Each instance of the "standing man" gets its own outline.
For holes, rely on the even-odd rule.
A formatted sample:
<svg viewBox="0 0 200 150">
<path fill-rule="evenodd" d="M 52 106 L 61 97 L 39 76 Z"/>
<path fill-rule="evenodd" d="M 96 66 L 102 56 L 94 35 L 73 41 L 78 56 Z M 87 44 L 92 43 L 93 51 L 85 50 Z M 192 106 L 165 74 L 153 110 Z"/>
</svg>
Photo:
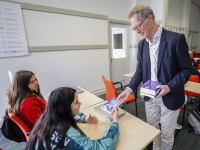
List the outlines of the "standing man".
<svg viewBox="0 0 200 150">
<path fill-rule="evenodd" d="M 144 39 L 139 42 L 137 60 L 138 58 L 137 68 L 135 74 L 132 78 L 128 86 L 125 91 L 120 94 L 119 98 L 125 101 L 132 92 L 137 88 L 142 80 L 144 84 L 148 80 L 162 82 L 162 85 L 157 86 L 157 88 L 161 88 L 161 91 L 158 96 L 154 99 L 144 96 L 147 121 L 149 124 L 159 129 L 159 120 L 161 124 L 161 136 L 156 138 L 153 142 L 153 150 L 168 150 L 172 149 L 174 138 L 175 125 L 176 125 L 179 109 L 185 102 L 184 85 L 188 80 L 193 70 L 192 67 L 187 45 L 184 34 L 175 33 L 167 30 L 156 24 L 154 14 L 152 10 L 149 6 L 143 5 L 138 5 L 133 8 L 128 17 L 129 18 L 134 31 L 141 35 Z"/>
</svg>

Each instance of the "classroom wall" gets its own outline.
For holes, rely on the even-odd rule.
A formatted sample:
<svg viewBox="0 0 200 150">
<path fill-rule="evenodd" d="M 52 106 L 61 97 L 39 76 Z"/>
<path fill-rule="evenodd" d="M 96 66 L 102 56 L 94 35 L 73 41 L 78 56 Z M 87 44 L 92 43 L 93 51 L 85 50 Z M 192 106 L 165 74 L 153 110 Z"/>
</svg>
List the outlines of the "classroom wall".
<svg viewBox="0 0 200 150">
<path fill-rule="evenodd" d="M 163 16 L 163 1 L 165 0 L 136 0 L 136 4 L 139 5 L 140 4 L 147 5 L 151 7 L 155 15 L 155 20 L 157 21 L 158 20 L 162 20 Z"/>
<path fill-rule="evenodd" d="M 99 45 L 108 44 L 108 37 L 107 20 L 106 20 L 91 18 L 76 16 L 68 15 L 53 13 L 36 11 L 28 10 L 22 10 L 25 28 L 26 29 L 27 41 L 29 46 L 50 46 L 73 45 Z"/>
<path fill-rule="evenodd" d="M 167 25 L 170 26 L 180 27 L 181 19 L 182 4 L 182 0 L 169 0 L 168 12 L 168 16 Z"/>
<path fill-rule="evenodd" d="M 191 45 L 193 47 L 197 46 L 199 44 L 200 38 L 198 40 L 198 36 L 200 33 L 199 27 L 200 25 L 200 8 L 196 5 L 192 3 L 191 4 L 190 15 L 190 19 L 189 26 L 190 30 L 194 30 L 199 32 L 199 34 L 195 33 L 191 34 L 190 38 L 192 38 L 193 39 Z M 196 48 L 198 49 L 193 49 L 197 52 L 200 52 L 200 45 Z"/>
<path fill-rule="evenodd" d="M 192 30 L 198 31 L 200 20 L 200 12 L 199 7 L 192 3 L 191 4 L 190 15 L 189 28 Z"/>
<path fill-rule="evenodd" d="M 164 19 L 163 18 L 163 12 L 164 14 L 163 9 L 163 0 L 151 0 L 151 7 L 155 15 L 155 19 L 156 21 Z"/>
<path fill-rule="evenodd" d="M 130 10 L 130 6 L 131 0 L 89 0 L 47 0 L 12 0 L 14 1 L 23 2 L 33 4 L 37 4 L 41 5 L 54 7 L 67 9 L 85 12 L 91 13 L 105 15 L 109 17 L 107 18 L 114 19 L 128 21 L 127 16 Z"/>
<path fill-rule="evenodd" d="M 168 17 L 168 23 L 167 21 L 168 26 L 181 27 L 186 27 L 190 29 L 190 30 L 194 30 L 199 32 L 199 34 L 196 33 L 189 34 L 186 38 L 189 48 L 190 49 L 194 50 L 196 52 L 200 52 L 199 42 L 200 40 L 199 35 L 200 34 L 199 30 L 200 18 L 200 14 L 199 7 L 194 4 L 190 1 L 184 0 L 179 0 L 173 1 L 175 0 L 169 0 Z M 194 46 L 198 46 L 197 49 L 192 49 L 192 47 L 196 47 Z M 190 5 L 188 4 L 189 2 L 190 4 Z"/>
<path fill-rule="evenodd" d="M 138 44 L 137 38 L 137 34 L 132 30 L 132 26 L 129 26 L 129 32 L 130 30 L 129 39 L 130 46 L 129 57 L 129 68 L 130 72 L 136 71 L 137 57 L 138 48 L 133 46 Z M 137 2 L 137 0 L 132 0 L 131 3 L 131 10 L 136 6 Z"/>
<path fill-rule="evenodd" d="M 196 50 L 197 53 L 200 53 L 200 41 L 199 43 L 200 39 L 200 23 L 199 25 L 199 29 L 198 30 L 199 34 L 197 35 L 197 39 L 196 43 L 197 41 L 197 46 L 198 46 Z"/>
<path fill-rule="evenodd" d="M 146 5 L 151 6 L 151 0 L 136 0 L 136 3 L 137 5 L 142 4 Z"/>
<path fill-rule="evenodd" d="M 183 0 L 182 3 L 181 19 L 181 27 L 185 28 L 189 28 L 190 13 L 191 7 L 191 0 Z"/>
<path fill-rule="evenodd" d="M 105 88 L 101 76 L 102 74 L 108 79 L 110 78 L 109 57 L 109 53 L 108 49 L 93 49 L 83 50 L 78 50 L 55 51 L 37 52 L 31 52 L 29 56 L 6 58 L 0 58 L 0 68 L 1 72 L 0 77 L 0 103 L 1 101 L 0 117 L 4 115 L 5 110 L 7 106 L 5 99 L 5 92 L 10 84 L 10 80 L 8 76 L 8 71 L 11 71 L 13 75 L 17 70 L 30 70 L 34 72 L 39 80 L 41 91 L 44 97 L 47 98 L 48 93 L 57 87 L 78 85 L 91 92 Z M 59 14 L 29 10 L 24 10 L 23 8 L 22 12 L 27 38 L 28 46 L 52 46 L 75 45 L 108 45 L 108 24 L 107 20 L 98 19 L 83 17 Z M 48 0 L 44 1 L 36 0 L 15 0 L 15 1 L 48 6 L 88 12 L 97 14 L 106 15 L 111 19 L 127 21 L 127 16 L 131 9 L 130 4 L 130 0 L 120 1 L 113 0 L 109 1 L 95 1 L 89 0 L 81 3 L 77 0 L 55 0 Z"/>
</svg>

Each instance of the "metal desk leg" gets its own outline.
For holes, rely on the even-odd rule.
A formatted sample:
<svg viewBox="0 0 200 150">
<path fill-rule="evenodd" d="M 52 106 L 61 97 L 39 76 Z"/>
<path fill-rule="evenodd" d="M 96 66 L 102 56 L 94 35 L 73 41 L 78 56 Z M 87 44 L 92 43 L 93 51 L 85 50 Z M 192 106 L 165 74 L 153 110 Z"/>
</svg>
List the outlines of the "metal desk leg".
<svg viewBox="0 0 200 150">
<path fill-rule="evenodd" d="M 186 105 L 185 103 L 183 110 L 183 115 L 182 124 L 182 128 L 184 125 L 184 120 L 186 107 Z"/>
</svg>

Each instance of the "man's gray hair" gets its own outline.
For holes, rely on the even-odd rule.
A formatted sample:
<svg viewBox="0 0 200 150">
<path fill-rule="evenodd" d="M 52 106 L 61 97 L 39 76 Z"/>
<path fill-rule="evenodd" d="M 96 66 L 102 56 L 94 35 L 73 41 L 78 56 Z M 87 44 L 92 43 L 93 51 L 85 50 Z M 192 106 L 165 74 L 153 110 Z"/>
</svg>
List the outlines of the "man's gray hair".
<svg viewBox="0 0 200 150">
<path fill-rule="evenodd" d="M 155 17 L 153 11 L 149 6 L 145 5 L 139 5 L 135 6 L 129 14 L 128 16 L 129 20 L 132 16 L 136 14 L 138 18 L 138 19 L 143 20 L 150 14 L 152 14 L 154 21 L 155 19 Z"/>
</svg>

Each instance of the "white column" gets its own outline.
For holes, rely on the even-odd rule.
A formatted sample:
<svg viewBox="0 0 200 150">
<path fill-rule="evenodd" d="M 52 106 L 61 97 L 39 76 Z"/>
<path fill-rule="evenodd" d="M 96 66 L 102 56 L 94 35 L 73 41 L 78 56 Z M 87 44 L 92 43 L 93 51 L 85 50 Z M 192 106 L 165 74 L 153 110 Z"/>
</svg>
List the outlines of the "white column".
<svg viewBox="0 0 200 150">
<path fill-rule="evenodd" d="M 185 28 L 189 28 L 190 13 L 191 4 L 191 0 L 183 0 L 182 2 L 182 6 L 181 21 L 181 27 Z"/>
<path fill-rule="evenodd" d="M 166 30 L 167 26 L 168 14 L 168 10 L 169 0 L 164 0 L 163 3 L 163 19 L 162 17 L 163 23 L 162 24 L 163 28 L 165 28 Z"/>
<path fill-rule="evenodd" d="M 189 25 L 190 15 L 191 1 L 192 0 L 183 0 L 182 3 L 182 9 L 181 18 L 181 22 L 180 26 L 184 28 L 188 28 L 189 30 Z M 188 39 L 189 34 L 184 36 L 186 36 L 186 38 L 187 44 L 189 42 Z M 189 44 L 188 45 L 189 47 Z"/>
<path fill-rule="evenodd" d="M 200 39 L 200 25 L 199 23 L 199 27 L 197 41 L 197 46 L 198 46 L 195 52 L 200 53 L 200 41 L 199 43 Z"/>
</svg>

